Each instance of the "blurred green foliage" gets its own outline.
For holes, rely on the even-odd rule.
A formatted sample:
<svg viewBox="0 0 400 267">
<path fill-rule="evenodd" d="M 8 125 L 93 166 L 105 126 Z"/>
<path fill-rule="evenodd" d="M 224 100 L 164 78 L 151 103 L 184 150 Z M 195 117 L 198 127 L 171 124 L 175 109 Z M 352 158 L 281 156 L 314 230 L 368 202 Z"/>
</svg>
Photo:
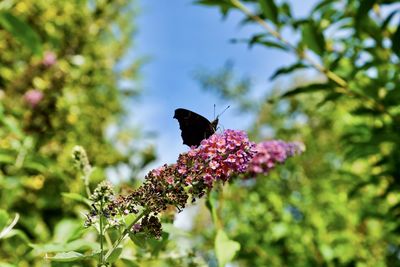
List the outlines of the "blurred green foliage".
<svg viewBox="0 0 400 267">
<path fill-rule="evenodd" d="M 71 154 L 73 146 L 80 145 L 86 148 L 91 162 L 96 168 L 91 177 L 92 184 L 105 179 L 105 168 L 120 164 L 127 164 L 133 171 L 154 159 L 154 153 L 151 147 L 143 147 L 134 151 L 131 147 L 131 142 L 143 138 L 137 129 L 120 130 L 115 136 L 107 136 L 107 130 L 111 127 L 118 129 L 120 122 L 126 118 L 126 101 L 139 94 L 139 88 L 121 89 L 118 85 L 121 80 L 137 80 L 141 60 L 136 60 L 117 70 L 116 66 L 133 44 L 135 5 L 131 0 L 77 0 L 67 1 L 45 0 L 6 0 L 0 2 L 0 189 L 0 211 L 6 215 L 2 216 L 0 233 L 9 224 L 17 212 L 20 216 L 18 224 L 0 240 L 0 265 L 21 266 L 46 266 L 44 258 L 46 251 L 58 251 L 81 250 L 88 246 L 94 249 L 95 244 L 76 239 L 83 235 L 83 205 L 79 205 L 79 195 L 85 195 L 85 186 L 72 165 Z M 72 246 L 66 247 L 63 242 L 75 241 Z M 131 157 L 140 158 L 132 164 Z M 124 150 L 116 149 L 117 145 L 124 146 Z M 47 243 L 45 246 L 32 245 Z"/>
<path fill-rule="evenodd" d="M 309 14 L 300 18 L 294 16 L 291 9 L 291 1 L 255 0 L 239 1 L 235 0 L 215 1 L 196 1 L 209 6 L 218 6 L 225 17 L 231 10 L 238 10 L 246 14 L 243 24 L 259 24 L 261 33 L 249 37 L 247 41 L 250 46 L 258 45 L 296 55 L 298 60 L 291 65 L 283 66 L 270 76 L 272 80 L 280 79 L 261 101 L 254 100 L 252 105 L 248 105 L 251 94 L 250 85 L 245 89 L 241 80 L 235 81 L 231 68 L 226 68 L 218 74 L 208 74 L 200 78 L 201 83 L 257 117 L 250 133 L 254 139 L 277 138 L 287 140 L 302 140 L 308 151 L 268 176 L 233 184 L 223 191 L 218 212 L 228 236 L 239 243 L 241 248 L 235 259 L 239 266 L 400 266 L 400 153 L 400 66 L 400 34 L 398 1 L 318 1 Z M 199 223 L 197 232 L 203 234 L 206 242 L 198 246 L 203 250 L 212 248 L 214 235 L 204 230 L 204 222 Z M 282 86 L 283 79 L 291 79 L 290 86 Z"/>
</svg>

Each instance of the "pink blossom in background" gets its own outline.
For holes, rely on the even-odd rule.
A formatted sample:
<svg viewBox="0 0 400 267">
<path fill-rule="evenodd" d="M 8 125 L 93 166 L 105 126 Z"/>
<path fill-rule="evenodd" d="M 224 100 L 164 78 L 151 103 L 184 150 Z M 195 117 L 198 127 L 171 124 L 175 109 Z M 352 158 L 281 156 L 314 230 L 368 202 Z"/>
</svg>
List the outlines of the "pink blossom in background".
<svg viewBox="0 0 400 267">
<path fill-rule="evenodd" d="M 55 53 L 50 51 L 46 51 L 43 58 L 42 63 L 43 65 L 47 67 L 51 67 L 52 65 L 56 64 L 57 60 L 56 54 Z"/>
<path fill-rule="evenodd" d="M 286 142 L 279 140 L 273 140 L 269 141 L 265 141 L 257 144 L 255 149 L 257 152 L 250 162 L 248 168 L 248 172 L 250 176 L 263 173 L 266 174 L 268 173 L 270 169 L 275 168 L 276 164 L 283 163 L 289 157 L 293 156 L 297 154 L 301 154 L 305 149 L 303 144 L 299 142 L 286 143 Z"/>
<path fill-rule="evenodd" d="M 42 92 L 36 89 L 31 89 L 26 92 L 23 97 L 25 102 L 31 106 L 33 108 L 38 105 L 43 98 L 44 96 Z"/>
</svg>

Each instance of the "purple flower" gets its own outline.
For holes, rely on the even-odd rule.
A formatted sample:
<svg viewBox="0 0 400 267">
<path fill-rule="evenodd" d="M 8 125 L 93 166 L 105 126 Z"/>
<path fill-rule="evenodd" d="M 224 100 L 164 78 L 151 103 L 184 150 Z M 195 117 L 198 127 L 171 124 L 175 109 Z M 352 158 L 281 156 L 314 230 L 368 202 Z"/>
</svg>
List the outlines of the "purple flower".
<svg viewBox="0 0 400 267">
<path fill-rule="evenodd" d="M 132 228 L 133 232 L 137 233 L 140 232 L 141 228 L 141 224 L 137 223 L 135 224 L 134 224 Z"/>
<path fill-rule="evenodd" d="M 23 97 L 25 102 L 31 106 L 33 108 L 38 105 L 43 98 L 44 96 L 42 92 L 36 89 L 31 89 L 26 92 Z"/>
<path fill-rule="evenodd" d="M 217 133 L 202 141 L 199 147 L 192 149 L 188 153 L 180 155 L 177 165 L 179 169 L 187 166 L 191 166 L 184 175 L 191 175 L 194 180 L 199 182 L 200 180 L 212 188 L 213 181 L 219 180 L 226 181 L 234 174 L 238 175 L 245 172 L 250 161 L 254 153 L 252 149 L 255 145 L 254 143 L 250 142 L 246 134 L 242 131 L 227 130 L 220 134 Z"/>
<path fill-rule="evenodd" d="M 57 58 L 55 53 L 50 51 L 46 51 L 43 58 L 42 63 L 45 67 L 50 67 L 57 63 Z"/>
<path fill-rule="evenodd" d="M 244 131 L 226 130 L 222 133 L 217 133 L 202 141 L 198 147 L 193 147 L 186 153 L 180 154 L 175 164 L 165 165 L 151 171 L 146 175 L 144 183 L 138 188 L 125 197 L 121 196 L 115 200 L 112 211 L 116 214 L 121 214 L 120 209 L 125 216 L 127 211 L 135 214 L 140 210 L 145 210 L 148 214 L 137 224 L 133 227 L 132 231 L 150 233 L 154 236 L 159 237 L 161 232 L 161 225 L 156 215 L 174 205 L 179 212 L 186 206 L 189 199 L 193 202 L 202 197 L 213 188 L 216 182 L 225 182 L 236 177 L 250 178 L 260 174 L 266 174 L 279 163 L 283 163 L 287 158 L 304 151 L 304 145 L 295 142 L 289 143 L 278 140 L 267 141 L 257 144 L 250 141 Z"/>
</svg>

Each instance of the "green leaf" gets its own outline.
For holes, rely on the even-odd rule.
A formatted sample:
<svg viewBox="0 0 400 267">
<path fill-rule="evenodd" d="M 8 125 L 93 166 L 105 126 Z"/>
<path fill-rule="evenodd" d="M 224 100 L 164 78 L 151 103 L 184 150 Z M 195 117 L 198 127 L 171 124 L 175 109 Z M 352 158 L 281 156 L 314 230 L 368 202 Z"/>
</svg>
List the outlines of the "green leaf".
<svg viewBox="0 0 400 267">
<path fill-rule="evenodd" d="M 288 49 L 288 48 L 281 44 L 277 42 L 268 40 L 266 41 L 261 41 L 256 43 L 263 45 L 264 46 L 265 46 L 273 48 L 276 48 L 287 51 Z"/>
<path fill-rule="evenodd" d="M 22 132 L 22 131 L 19 126 L 19 124 L 20 122 L 13 117 L 4 117 L 1 121 L 1 123 L 3 123 L 5 127 L 13 133 L 17 135 L 17 136 L 22 138 L 24 135 Z"/>
<path fill-rule="evenodd" d="M 216 6 L 220 8 L 220 12 L 225 16 L 226 16 L 230 9 L 235 8 L 235 6 L 234 5 L 229 2 L 231 1 L 223 0 L 216 1 L 214 0 L 200 0 L 193 2 L 196 4 L 204 5 L 209 6 Z"/>
<path fill-rule="evenodd" d="M 130 233 L 129 236 L 132 241 L 139 247 L 144 248 L 147 246 L 147 238 L 145 233 Z"/>
<path fill-rule="evenodd" d="M 75 201 L 83 203 L 89 206 L 91 205 L 91 201 L 83 196 L 77 193 L 62 193 L 62 196 L 69 199 L 75 200 Z"/>
<path fill-rule="evenodd" d="M 321 31 L 313 21 L 308 21 L 304 23 L 302 23 L 302 38 L 303 36 L 302 43 L 304 44 L 310 49 L 314 52 L 319 55 L 322 55 L 325 51 L 326 44 L 325 43 L 325 39 Z"/>
<path fill-rule="evenodd" d="M 15 163 L 16 158 L 17 157 L 9 154 L 4 154 L 3 151 L 0 151 L 0 163 L 13 164 Z"/>
<path fill-rule="evenodd" d="M 0 231 L 4 228 L 5 228 L 9 219 L 9 216 L 5 209 L 0 209 Z"/>
<path fill-rule="evenodd" d="M 41 245 L 36 244 L 32 244 L 31 247 L 35 249 L 37 253 L 48 253 L 65 252 L 77 250 L 95 250 L 99 249 L 99 244 L 91 242 L 87 240 L 81 239 L 77 239 L 79 240 L 75 240 L 68 243 L 55 243 L 39 244 Z"/>
<path fill-rule="evenodd" d="M 249 47 L 251 47 L 255 44 L 263 41 L 264 38 L 267 37 L 267 34 L 261 33 L 263 34 L 256 34 L 252 36 L 249 40 L 245 39 L 244 41 L 246 42 L 247 40 Z"/>
<path fill-rule="evenodd" d="M 298 87 L 282 95 L 281 98 L 283 98 L 299 94 L 303 93 L 307 93 L 319 91 L 324 91 L 328 89 L 332 89 L 333 87 L 333 85 L 329 83 L 317 83 L 315 84 L 311 84 L 304 86 Z"/>
<path fill-rule="evenodd" d="M 54 242 L 67 242 L 71 240 L 84 230 L 86 229 L 83 227 L 81 222 L 77 220 L 68 219 L 64 219 L 57 223 L 54 230 L 53 239 Z"/>
<path fill-rule="evenodd" d="M 214 225 L 218 225 L 218 218 L 217 211 L 216 207 L 217 203 L 216 195 L 212 193 L 207 197 L 206 202 L 206 206 L 210 212 L 211 214 Z"/>
<path fill-rule="evenodd" d="M 225 232 L 222 230 L 218 230 L 215 240 L 215 251 L 218 262 L 218 267 L 223 267 L 233 259 L 235 255 L 240 249 L 240 244 L 237 242 L 229 239 Z"/>
<path fill-rule="evenodd" d="M 91 255 L 86 255 L 73 251 L 69 251 L 71 252 L 66 252 L 58 253 L 51 257 L 47 257 L 45 258 L 52 261 L 63 262 L 69 262 L 82 260 L 89 259 L 95 257 L 95 254 Z"/>
<path fill-rule="evenodd" d="M 121 247 L 117 247 L 117 248 L 113 250 L 113 251 L 110 255 L 110 256 L 106 258 L 106 262 L 109 263 L 113 263 L 118 260 L 120 255 L 121 255 L 122 251 L 122 248 Z"/>
<path fill-rule="evenodd" d="M 396 31 L 393 35 L 391 40 L 392 42 L 392 49 L 394 53 L 396 53 L 397 56 L 400 57 L 400 22 L 399 24 Z"/>
<path fill-rule="evenodd" d="M 169 223 L 163 223 L 162 226 L 163 231 L 171 235 L 178 237 L 189 237 L 191 236 L 190 233 L 183 230 L 174 226 L 173 224 Z"/>
<path fill-rule="evenodd" d="M 312 13 L 312 14 L 318 12 L 319 12 L 324 9 L 331 6 L 336 2 L 338 1 L 336 0 L 325 0 L 320 2 L 313 8 Z"/>
<path fill-rule="evenodd" d="M 342 93 L 332 92 L 330 93 L 321 101 L 317 104 L 318 109 L 320 107 L 321 107 L 328 102 L 336 100 L 344 95 Z"/>
<path fill-rule="evenodd" d="M 259 3 L 264 16 L 268 19 L 270 20 L 277 25 L 279 25 L 278 14 L 278 9 L 274 1 L 275 0 L 259 0 Z"/>
<path fill-rule="evenodd" d="M 12 229 L 12 230 L 8 232 L 8 234 L 4 237 L 6 238 L 10 238 L 16 236 L 18 237 L 27 244 L 31 243 L 30 242 L 29 238 L 26 234 L 26 233 L 21 230 L 17 229 Z"/>
<path fill-rule="evenodd" d="M 256 44 L 257 44 L 269 47 L 277 48 L 283 50 L 288 51 L 288 48 L 282 44 L 273 40 L 269 40 L 264 38 L 267 37 L 267 34 L 255 34 L 249 39 L 232 39 L 231 41 L 232 43 L 243 42 L 248 43 L 249 48 L 251 48 Z"/>
<path fill-rule="evenodd" d="M 275 72 L 270 78 L 270 80 L 274 80 L 275 79 L 279 76 L 284 74 L 288 74 L 296 70 L 304 68 L 308 68 L 308 66 L 300 62 L 298 62 L 294 64 L 289 66 L 280 68 L 277 70 Z"/>
<path fill-rule="evenodd" d="M 0 25 L 6 30 L 11 33 L 14 38 L 18 40 L 21 44 L 27 47 L 31 50 L 33 54 L 40 56 L 42 55 L 42 44 L 38 34 L 34 30 L 30 25 L 8 12 L 0 12 Z"/>
<path fill-rule="evenodd" d="M 391 21 L 394 16 L 399 12 L 400 12 L 400 10 L 395 10 L 391 12 L 382 23 L 381 28 L 382 30 L 386 30 L 387 27 Z"/>
<path fill-rule="evenodd" d="M 288 231 L 288 227 L 287 224 L 282 222 L 283 223 L 278 223 L 274 224 L 271 230 L 272 232 L 271 238 L 274 240 L 278 240 L 282 238 L 287 235 Z"/>
<path fill-rule="evenodd" d="M 163 232 L 161 238 L 159 239 L 152 238 L 148 238 L 147 242 L 149 251 L 151 251 L 151 254 L 156 257 L 159 255 L 160 251 L 165 250 L 166 247 L 169 241 L 169 233 L 165 232 Z"/>
<path fill-rule="evenodd" d="M 8 225 L 5 227 L 4 225 L 1 229 L 0 227 L 0 239 L 1 239 L 8 236 L 18 221 L 20 217 L 18 213 L 17 213 L 14 218 L 12 222 Z M 8 216 L 7 212 L 5 215 L 3 212 L 3 220 L 5 219 L 4 215 L 7 216 Z"/>
</svg>

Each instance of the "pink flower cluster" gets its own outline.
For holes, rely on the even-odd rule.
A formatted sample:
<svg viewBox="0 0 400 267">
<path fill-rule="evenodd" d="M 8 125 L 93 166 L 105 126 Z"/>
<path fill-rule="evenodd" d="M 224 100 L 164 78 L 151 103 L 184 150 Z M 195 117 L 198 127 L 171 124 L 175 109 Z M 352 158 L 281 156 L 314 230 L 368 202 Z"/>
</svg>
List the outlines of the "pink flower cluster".
<svg viewBox="0 0 400 267">
<path fill-rule="evenodd" d="M 213 182 L 217 180 L 226 181 L 233 175 L 244 173 L 247 169 L 250 161 L 256 152 L 254 150 L 255 144 L 250 142 L 245 132 L 241 131 L 226 130 L 221 134 L 213 134 L 210 138 L 203 140 L 198 148 L 191 149 L 188 153 L 180 155 L 177 164 L 178 173 L 183 176 L 187 185 L 195 183 L 202 179 L 207 186 L 212 186 Z"/>
<path fill-rule="evenodd" d="M 304 144 L 297 142 L 287 143 L 283 141 L 279 140 L 273 140 L 262 142 L 257 144 L 255 148 L 257 152 L 252 159 L 249 164 L 248 168 L 248 172 L 249 176 L 252 176 L 263 173 L 265 174 L 269 172 L 269 170 L 275 167 L 277 163 L 283 163 L 287 158 L 303 152 L 304 150 Z"/>
<path fill-rule="evenodd" d="M 199 187 L 208 186 L 210 189 L 215 181 L 227 181 L 233 176 L 241 175 L 245 178 L 251 178 L 258 174 L 266 174 L 278 164 L 283 163 L 287 158 L 304 152 L 304 144 L 297 142 L 286 143 L 280 140 L 267 141 L 256 144 L 250 141 L 245 132 L 234 130 L 226 130 L 221 134 L 217 133 L 202 141 L 199 147 L 193 148 L 188 152 L 180 155 L 176 164 L 163 166 L 150 172 L 152 177 L 157 177 L 172 186 L 179 184 L 186 186 L 190 185 Z"/>
<path fill-rule="evenodd" d="M 119 209 L 121 214 L 126 212 L 135 213 L 141 210 L 145 210 L 149 216 L 137 223 L 134 227 L 133 232 L 146 231 L 153 231 L 154 236 L 159 237 L 161 230 L 161 225 L 158 220 L 157 214 L 165 210 L 170 206 L 174 206 L 180 211 L 186 206 L 189 198 L 193 202 L 202 197 L 213 188 L 215 182 L 220 181 L 225 182 L 237 176 L 248 178 L 260 173 L 266 173 L 278 163 L 283 163 L 287 158 L 303 151 L 301 143 L 286 143 L 282 141 L 270 141 L 257 144 L 251 142 L 244 131 L 226 130 L 222 134 L 217 133 L 202 142 L 197 148 L 192 148 L 189 152 L 180 154 L 176 164 L 166 165 L 151 171 L 146 175 L 144 183 L 138 188 L 125 197 L 121 196 L 110 210 L 114 211 Z"/>
<path fill-rule="evenodd" d="M 46 51 L 43 58 L 42 63 L 45 67 L 50 67 L 57 63 L 57 57 L 55 53 L 51 51 Z"/>
<path fill-rule="evenodd" d="M 39 90 L 35 89 L 31 89 L 26 92 L 23 97 L 25 102 L 31 106 L 33 108 L 38 105 L 43 98 L 44 97 L 43 93 Z"/>
</svg>

